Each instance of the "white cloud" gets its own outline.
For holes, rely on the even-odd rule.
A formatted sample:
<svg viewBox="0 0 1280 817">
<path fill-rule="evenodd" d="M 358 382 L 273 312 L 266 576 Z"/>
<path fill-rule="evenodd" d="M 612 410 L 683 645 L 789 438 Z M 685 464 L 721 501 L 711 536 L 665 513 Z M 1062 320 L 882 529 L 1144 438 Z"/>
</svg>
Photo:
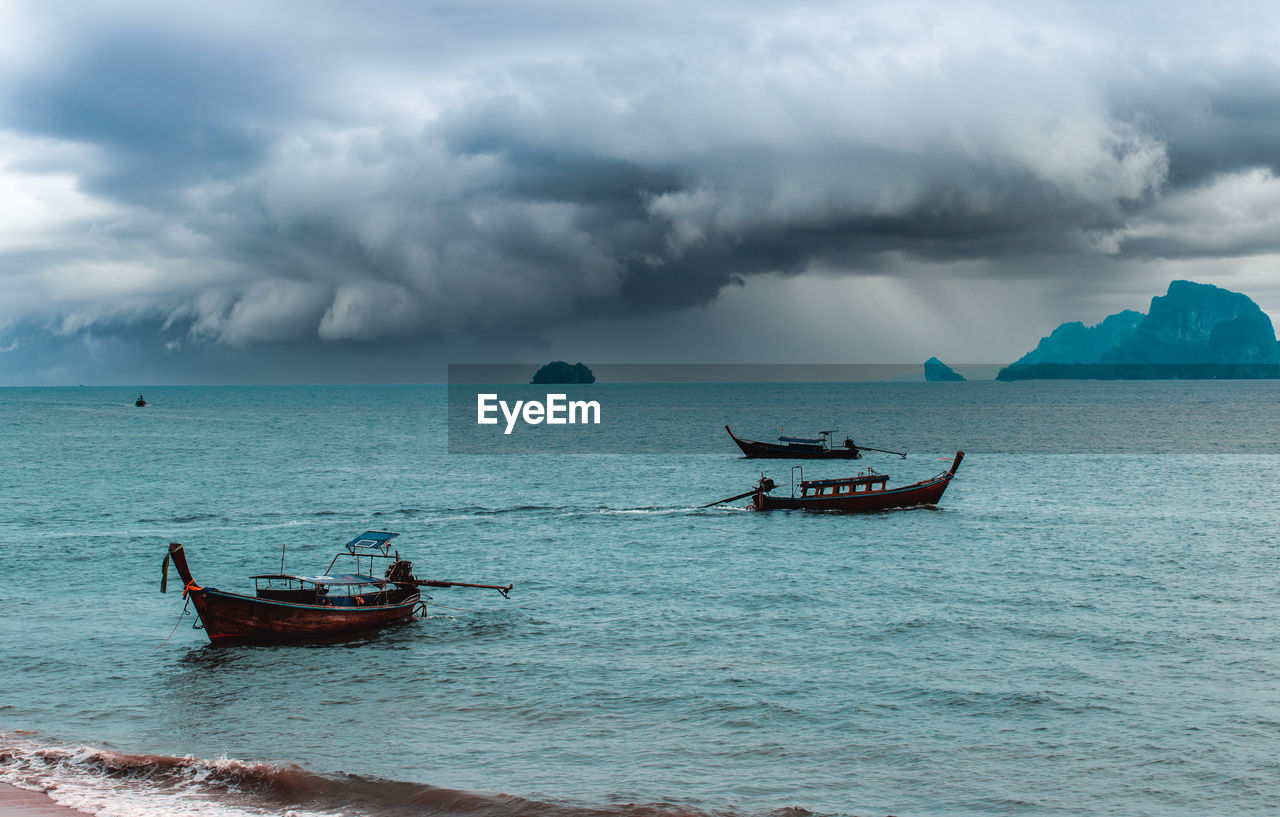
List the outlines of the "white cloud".
<svg viewBox="0 0 1280 817">
<path fill-rule="evenodd" d="M 112 219 L 123 214 L 124 208 L 104 199 L 85 194 L 79 187 L 79 172 L 99 161 L 91 147 L 55 139 L 26 137 L 9 131 L 0 132 L 0 254 L 43 249 L 66 239 L 66 235 L 91 229 L 94 223 Z"/>
<path fill-rule="evenodd" d="M 322 282 L 273 279 L 253 283 L 223 315 L 214 318 L 218 336 L 221 340 L 234 346 L 247 346 L 254 343 L 306 339 L 314 338 L 317 326 L 331 299 L 332 288 Z"/>
<path fill-rule="evenodd" d="M 1270 168 L 1251 168 L 1217 175 L 1198 187 L 1174 192 L 1166 196 L 1152 208 L 1134 217 L 1123 234 L 1125 246 L 1151 254 L 1175 256 L 1188 255 L 1218 257 L 1280 252 L 1280 181 Z"/>
<path fill-rule="evenodd" d="M 330 305 L 321 319 L 318 330 L 319 338 L 326 340 L 367 340 L 400 334 L 420 323 L 419 307 L 411 293 L 397 285 L 374 281 L 340 285 L 337 290 Z"/>
</svg>

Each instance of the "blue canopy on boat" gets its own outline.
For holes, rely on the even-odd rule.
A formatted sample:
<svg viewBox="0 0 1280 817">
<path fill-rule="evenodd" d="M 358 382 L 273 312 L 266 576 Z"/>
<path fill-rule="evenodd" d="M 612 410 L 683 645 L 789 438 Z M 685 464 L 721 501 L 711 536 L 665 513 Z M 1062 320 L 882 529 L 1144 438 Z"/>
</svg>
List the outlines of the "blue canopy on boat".
<svg viewBox="0 0 1280 817">
<path fill-rule="evenodd" d="M 337 574 L 311 577 L 301 576 L 285 576 L 289 578 L 304 582 L 320 585 L 349 586 L 368 584 L 381 584 L 385 581 L 367 575 L 353 574 Z"/>
<path fill-rule="evenodd" d="M 380 531 L 366 531 L 354 539 L 346 545 L 347 550 L 354 552 L 358 548 L 362 548 L 367 549 L 371 548 L 386 549 L 390 540 L 400 534 Z"/>
<path fill-rule="evenodd" d="M 778 440 L 783 442 L 816 445 L 820 445 L 823 441 L 820 439 L 802 438 L 786 436 L 780 436 Z"/>
</svg>

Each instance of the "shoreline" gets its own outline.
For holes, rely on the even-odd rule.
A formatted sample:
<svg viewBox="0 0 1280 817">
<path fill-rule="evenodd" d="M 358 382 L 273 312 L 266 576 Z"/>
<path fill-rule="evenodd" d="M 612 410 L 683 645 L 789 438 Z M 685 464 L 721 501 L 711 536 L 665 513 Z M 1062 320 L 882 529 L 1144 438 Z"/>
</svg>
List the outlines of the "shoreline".
<svg viewBox="0 0 1280 817">
<path fill-rule="evenodd" d="M 0 783 L 0 817 L 83 817 L 88 813 L 58 804 L 45 793 L 19 788 L 6 783 Z"/>
</svg>

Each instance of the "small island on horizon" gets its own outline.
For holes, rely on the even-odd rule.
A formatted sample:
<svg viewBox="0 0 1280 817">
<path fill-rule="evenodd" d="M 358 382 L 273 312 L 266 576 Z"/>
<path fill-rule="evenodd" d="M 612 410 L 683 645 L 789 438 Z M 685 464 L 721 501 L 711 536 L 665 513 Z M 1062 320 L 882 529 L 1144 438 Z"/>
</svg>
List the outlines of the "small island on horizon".
<svg viewBox="0 0 1280 817">
<path fill-rule="evenodd" d="M 531 380 L 531 384 L 586 384 L 595 383 L 596 379 L 590 368 L 581 362 L 571 365 L 564 361 L 553 361 L 539 368 Z"/>
<path fill-rule="evenodd" d="M 954 370 L 935 356 L 930 358 L 923 364 L 925 381 L 930 382 L 945 382 L 952 381 L 956 382 L 965 381 L 965 377 Z"/>
<path fill-rule="evenodd" d="M 1248 296 L 1208 284 L 1179 280 L 1171 282 L 1166 295 L 1153 297 L 1148 314 L 1125 309 L 1090 327 L 1078 322 L 1064 323 L 1040 341 L 1037 347 L 998 373 L 997 381 L 1037 379 L 1280 379 L 1280 349 L 1271 320 Z"/>
</svg>

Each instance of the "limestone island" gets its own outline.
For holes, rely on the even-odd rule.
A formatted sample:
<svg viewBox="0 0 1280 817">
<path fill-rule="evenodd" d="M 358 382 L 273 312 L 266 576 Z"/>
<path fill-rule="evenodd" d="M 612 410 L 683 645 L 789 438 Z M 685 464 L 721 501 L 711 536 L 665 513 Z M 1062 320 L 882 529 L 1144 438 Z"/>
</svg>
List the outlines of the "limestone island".
<svg viewBox="0 0 1280 817">
<path fill-rule="evenodd" d="M 596 378 L 589 368 L 581 362 L 571 365 L 564 361 L 553 361 L 541 367 L 534 375 L 531 381 L 532 384 L 587 384 L 596 382 Z"/>
<path fill-rule="evenodd" d="M 1036 348 L 998 373 L 996 380 L 1006 381 L 1030 379 L 1247 379 L 1280 378 L 1280 349 L 1271 320 L 1248 296 L 1211 285 L 1185 281 L 1172 281 L 1165 295 L 1153 297 L 1148 314 L 1127 310 L 1111 315 L 1092 327 L 1079 322 L 1064 323 L 1040 341 Z"/>
<path fill-rule="evenodd" d="M 923 364 L 925 380 L 929 382 L 966 381 L 965 377 L 956 372 L 950 367 L 941 361 L 936 356 L 930 358 Z"/>
</svg>

